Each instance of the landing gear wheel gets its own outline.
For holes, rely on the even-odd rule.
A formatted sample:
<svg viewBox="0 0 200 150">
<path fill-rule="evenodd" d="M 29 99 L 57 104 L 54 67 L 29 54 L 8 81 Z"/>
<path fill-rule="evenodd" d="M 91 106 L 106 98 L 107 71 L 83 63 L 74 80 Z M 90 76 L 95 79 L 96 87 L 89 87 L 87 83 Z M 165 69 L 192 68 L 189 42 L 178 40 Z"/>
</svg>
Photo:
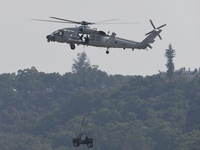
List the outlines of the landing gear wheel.
<svg viewBox="0 0 200 150">
<path fill-rule="evenodd" d="M 109 51 L 107 49 L 106 54 L 109 54 Z"/>
<path fill-rule="evenodd" d="M 70 47 L 73 51 L 75 49 L 75 45 L 74 44 L 70 44 Z"/>
</svg>

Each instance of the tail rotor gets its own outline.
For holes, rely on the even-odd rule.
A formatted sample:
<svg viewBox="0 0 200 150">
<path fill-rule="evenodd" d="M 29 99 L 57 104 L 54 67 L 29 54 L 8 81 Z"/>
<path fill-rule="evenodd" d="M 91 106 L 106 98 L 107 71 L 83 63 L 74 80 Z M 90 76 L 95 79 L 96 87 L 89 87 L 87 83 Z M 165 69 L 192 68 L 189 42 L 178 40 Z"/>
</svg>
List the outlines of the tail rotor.
<svg viewBox="0 0 200 150">
<path fill-rule="evenodd" d="M 161 28 L 167 25 L 165 24 L 164 24 L 156 28 L 151 19 L 150 18 L 150 22 L 154 29 L 151 31 L 145 34 L 146 36 L 154 32 L 161 32 L 162 31 Z M 160 35 L 159 33 L 158 36 L 160 39 L 161 41 L 162 39 Z"/>
</svg>

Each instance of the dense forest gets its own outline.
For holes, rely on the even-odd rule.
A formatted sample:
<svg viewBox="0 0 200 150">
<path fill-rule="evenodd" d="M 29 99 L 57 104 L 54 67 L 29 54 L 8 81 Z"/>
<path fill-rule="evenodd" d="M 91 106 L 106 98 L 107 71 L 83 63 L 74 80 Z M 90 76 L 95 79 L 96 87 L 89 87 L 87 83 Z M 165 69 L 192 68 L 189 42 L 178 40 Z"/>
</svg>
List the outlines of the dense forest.
<svg viewBox="0 0 200 150">
<path fill-rule="evenodd" d="M 181 76 L 170 82 L 165 78 L 161 78 L 159 74 L 145 77 L 133 75 L 134 76 L 109 75 L 105 72 L 99 70 L 97 66 L 91 65 L 85 53 L 80 53 L 72 66 L 72 71 L 61 75 L 57 73 L 48 73 L 40 72 L 34 67 L 18 71 L 17 73 L 6 73 L 0 75 L 0 150 L 51 150 L 88 149 L 84 144 L 75 149 L 72 144 L 72 138 L 76 137 L 80 129 L 83 116 L 86 118 L 82 131 L 90 134 L 90 137 L 94 138 L 94 147 L 91 149 L 100 150 L 200 150 L 200 77 L 196 77 L 191 80 L 184 76 Z"/>
</svg>

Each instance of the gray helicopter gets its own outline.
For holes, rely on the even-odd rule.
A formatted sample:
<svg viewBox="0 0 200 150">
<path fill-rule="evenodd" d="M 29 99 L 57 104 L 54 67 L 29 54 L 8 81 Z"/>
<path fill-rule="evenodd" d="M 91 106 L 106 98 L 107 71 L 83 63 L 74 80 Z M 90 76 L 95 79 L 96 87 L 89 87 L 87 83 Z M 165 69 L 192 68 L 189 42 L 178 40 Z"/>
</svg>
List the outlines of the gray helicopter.
<svg viewBox="0 0 200 150">
<path fill-rule="evenodd" d="M 81 26 L 77 27 L 76 27 L 60 29 L 56 31 L 51 34 L 46 36 L 48 42 L 54 42 L 67 43 L 69 44 L 71 49 L 73 50 L 75 49 L 75 45 L 83 45 L 99 47 L 103 47 L 107 48 L 106 53 L 107 54 L 109 54 L 109 48 L 114 48 L 133 49 L 131 50 L 138 49 L 146 49 L 147 47 L 152 48 L 150 44 L 154 42 L 156 40 L 154 40 L 157 36 L 161 39 L 160 33 L 162 32 L 161 28 L 167 25 L 165 24 L 164 24 L 156 28 L 153 23 L 151 19 L 150 22 L 153 27 L 153 30 L 145 34 L 147 36 L 144 40 L 140 42 L 136 42 L 131 40 L 124 39 L 116 36 L 116 33 L 112 32 L 109 36 L 109 34 L 95 28 L 90 28 L 89 25 L 98 24 L 104 23 L 104 22 L 116 20 L 117 19 L 108 20 L 97 22 L 96 23 L 92 22 L 83 21 L 79 22 L 55 17 L 49 17 L 56 20 L 47 20 L 33 19 L 33 20 L 50 22 L 65 23 L 78 24 Z"/>
</svg>

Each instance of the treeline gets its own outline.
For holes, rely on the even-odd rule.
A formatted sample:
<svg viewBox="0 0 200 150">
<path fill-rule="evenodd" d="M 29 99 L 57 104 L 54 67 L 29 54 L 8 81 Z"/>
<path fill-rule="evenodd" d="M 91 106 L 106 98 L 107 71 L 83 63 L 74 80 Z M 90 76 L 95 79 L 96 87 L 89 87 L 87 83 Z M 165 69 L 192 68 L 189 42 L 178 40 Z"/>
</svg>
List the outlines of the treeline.
<svg viewBox="0 0 200 150">
<path fill-rule="evenodd" d="M 72 140 L 79 132 L 83 116 L 86 116 L 86 121 L 82 132 L 88 132 L 95 140 L 94 145 L 94 149 L 99 150 L 105 149 L 110 150 L 157 150 L 175 150 L 186 149 L 200 150 L 200 77 L 190 80 L 185 77 L 181 77 L 169 83 L 158 75 L 148 76 L 144 77 L 138 76 L 109 75 L 105 72 L 99 70 L 97 66 L 91 66 L 85 54 L 80 54 L 72 67 L 72 71 L 63 75 L 56 73 L 48 73 L 40 72 L 34 67 L 29 69 L 19 70 L 18 73 L 4 74 L 0 74 L 0 149 L 9 150 L 66 150 L 73 149 Z M 78 149 L 85 149 L 85 145 L 81 145 Z"/>
</svg>

